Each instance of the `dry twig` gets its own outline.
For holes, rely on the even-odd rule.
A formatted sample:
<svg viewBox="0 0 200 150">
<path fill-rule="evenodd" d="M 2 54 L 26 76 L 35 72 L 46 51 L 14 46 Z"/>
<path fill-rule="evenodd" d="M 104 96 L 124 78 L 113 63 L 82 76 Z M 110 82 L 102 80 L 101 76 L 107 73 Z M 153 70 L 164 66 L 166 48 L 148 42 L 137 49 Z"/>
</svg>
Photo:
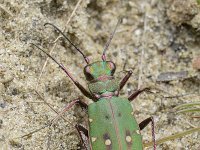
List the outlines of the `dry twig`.
<svg viewBox="0 0 200 150">
<path fill-rule="evenodd" d="M 138 85 L 138 89 L 140 89 L 142 85 L 142 79 L 143 77 L 142 78 L 143 73 L 144 59 L 145 61 L 144 57 L 146 46 L 146 39 L 145 41 L 146 37 L 145 35 L 146 35 L 147 20 L 147 9 L 146 9 L 144 17 L 144 29 L 142 37 L 142 49 L 139 61 L 139 70 Z"/>
<path fill-rule="evenodd" d="M 13 17 L 13 14 L 5 7 L 1 4 L 0 3 L 0 7 L 1 9 L 12 17 Z"/>
</svg>

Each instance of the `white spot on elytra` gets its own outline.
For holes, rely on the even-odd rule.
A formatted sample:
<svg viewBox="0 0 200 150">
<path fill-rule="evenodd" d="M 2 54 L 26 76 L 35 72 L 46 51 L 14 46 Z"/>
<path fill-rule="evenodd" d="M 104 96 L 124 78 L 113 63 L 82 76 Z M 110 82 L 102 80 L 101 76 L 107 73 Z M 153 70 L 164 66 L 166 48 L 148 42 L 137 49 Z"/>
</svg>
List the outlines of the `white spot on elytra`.
<svg viewBox="0 0 200 150">
<path fill-rule="evenodd" d="M 97 138 L 95 137 L 93 137 L 91 138 L 92 142 L 95 142 Z"/>
<path fill-rule="evenodd" d="M 89 120 L 90 124 L 93 120 L 94 119 L 90 119 L 89 117 Z"/>
<path fill-rule="evenodd" d="M 135 133 L 140 134 L 140 131 L 138 130 L 135 131 L 137 132 Z"/>
<path fill-rule="evenodd" d="M 112 140 L 109 139 L 105 140 L 105 145 L 109 146 L 110 144 L 111 146 L 111 141 Z"/>
<path fill-rule="evenodd" d="M 127 142 L 131 142 L 131 136 L 126 136 L 126 140 Z"/>
</svg>

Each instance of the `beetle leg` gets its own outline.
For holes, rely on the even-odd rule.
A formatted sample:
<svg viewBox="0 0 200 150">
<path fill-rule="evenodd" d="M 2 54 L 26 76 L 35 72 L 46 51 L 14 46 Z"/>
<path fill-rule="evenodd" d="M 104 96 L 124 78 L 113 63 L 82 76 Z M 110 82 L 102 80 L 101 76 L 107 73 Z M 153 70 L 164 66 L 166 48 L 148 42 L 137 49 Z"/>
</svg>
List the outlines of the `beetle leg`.
<svg viewBox="0 0 200 150">
<path fill-rule="evenodd" d="M 69 71 L 65 68 L 63 64 L 59 62 L 52 56 L 44 50 L 38 46 L 32 43 L 31 44 L 33 45 L 43 52 L 55 62 L 66 74 L 72 81 L 83 94 L 90 99 L 92 99 L 95 97 L 87 90 L 85 89 L 87 88 L 85 88 L 77 81 L 73 78 Z"/>
<path fill-rule="evenodd" d="M 89 147 L 89 139 L 88 130 L 81 125 L 77 124 L 76 124 L 75 128 L 76 128 L 78 132 L 81 139 L 81 141 L 83 145 L 86 150 L 90 150 Z"/>
<path fill-rule="evenodd" d="M 79 82 L 75 81 L 74 83 L 77 87 L 82 93 L 83 95 L 90 99 L 94 100 L 96 98 L 87 90 L 86 89 L 86 88 L 82 86 Z"/>
<path fill-rule="evenodd" d="M 66 105 L 65 108 L 51 121 L 51 125 L 55 122 L 60 118 L 61 118 L 63 114 L 71 108 L 76 104 L 78 104 L 76 103 L 80 104 L 80 106 L 86 109 L 87 109 L 88 105 L 82 101 L 78 99 L 76 99 L 74 100 L 68 104 L 67 103 L 67 107 Z"/>
<path fill-rule="evenodd" d="M 86 111 L 88 108 L 88 104 L 87 104 L 84 102 L 80 100 L 77 102 L 81 107 L 82 109 L 83 107 Z"/>
<path fill-rule="evenodd" d="M 125 85 L 132 74 L 133 72 L 131 70 L 129 71 L 128 72 L 125 76 L 121 81 L 120 83 L 119 90 L 120 91 L 124 86 Z"/>
<path fill-rule="evenodd" d="M 151 89 L 149 88 L 142 88 L 144 89 L 140 89 L 136 91 L 128 97 L 129 102 L 130 101 L 133 101 L 138 95 L 145 91 L 149 91 Z"/>
<path fill-rule="evenodd" d="M 150 117 L 142 121 L 139 125 L 140 130 L 143 130 L 151 121 L 152 130 L 152 134 L 153 144 L 154 150 L 156 150 L 156 146 L 155 133 L 155 126 L 153 117 Z"/>
</svg>

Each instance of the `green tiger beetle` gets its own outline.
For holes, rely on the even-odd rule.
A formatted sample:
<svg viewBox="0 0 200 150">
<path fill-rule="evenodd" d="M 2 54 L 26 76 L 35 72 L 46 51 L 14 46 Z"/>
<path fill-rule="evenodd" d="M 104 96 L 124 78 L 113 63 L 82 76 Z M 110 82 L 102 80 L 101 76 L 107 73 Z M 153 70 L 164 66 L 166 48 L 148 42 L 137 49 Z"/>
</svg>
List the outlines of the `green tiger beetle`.
<svg viewBox="0 0 200 150">
<path fill-rule="evenodd" d="M 54 25 L 50 23 L 46 23 L 45 26 L 48 25 L 53 26 L 59 33 L 63 35 L 68 42 L 82 55 L 87 65 L 84 68 L 84 72 L 86 79 L 88 82 L 88 90 L 82 86 L 79 82 L 74 79 L 65 67 L 49 54 L 34 44 L 32 44 L 42 51 L 56 63 L 66 74 L 83 94 L 85 96 L 93 101 L 93 103 L 87 104 L 87 100 L 86 102 L 79 98 L 72 101 L 62 112 L 68 111 L 70 108 L 76 104 L 79 104 L 84 109 L 88 110 L 88 129 L 79 124 L 75 126 L 80 136 L 83 145 L 86 150 L 142 150 L 143 148 L 142 136 L 140 130 L 144 129 L 151 122 L 152 129 L 153 149 L 156 150 L 155 134 L 154 129 L 154 122 L 152 117 L 150 117 L 138 124 L 134 116 L 134 112 L 131 103 L 139 94 L 150 89 L 146 88 L 138 90 L 132 94 L 127 98 L 119 97 L 119 92 L 124 86 L 132 74 L 132 71 L 128 71 L 128 73 L 120 80 L 115 79 L 114 75 L 116 68 L 115 64 L 111 61 L 106 60 L 106 52 L 118 26 L 120 23 L 119 19 L 118 22 L 110 36 L 110 37 L 106 44 L 103 52 L 101 61 L 97 61 L 90 63 L 90 61 L 77 46 L 74 45 L 63 32 Z"/>
</svg>

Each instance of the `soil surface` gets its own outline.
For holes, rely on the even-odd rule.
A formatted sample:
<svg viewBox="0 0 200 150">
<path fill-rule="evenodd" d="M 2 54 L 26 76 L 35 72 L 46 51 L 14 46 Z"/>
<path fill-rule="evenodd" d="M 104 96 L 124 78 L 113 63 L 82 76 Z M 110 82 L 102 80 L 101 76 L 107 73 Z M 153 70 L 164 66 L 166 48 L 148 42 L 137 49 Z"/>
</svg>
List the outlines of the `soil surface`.
<svg viewBox="0 0 200 150">
<path fill-rule="evenodd" d="M 73 43 L 82 50 L 84 54 L 90 58 L 91 62 L 101 60 L 101 56 L 105 45 L 119 18 L 123 19 L 122 20 L 106 53 L 107 60 L 111 60 L 116 63 L 117 69 L 115 74 L 116 78 L 122 78 L 125 74 L 127 70 L 132 70 L 133 74 L 126 85 L 120 93 L 120 96 L 126 97 L 139 88 L 146 87 L 151 87 L 151 92 L 144 92 L 132 103 L 137 121 L 139 122 L 153 115 L 156 124 L 155 128 L 156 140 L 164 137 L 196 127 L 200 126 L 199 119 L 192 119 L 191 117 L 200 114 L 182 113 L 177 113 L 173 108 L 182 104 L 194 102 L 199 102 L 200 84 L 200 78 L 199 74 L 200 64 L 200 11 L 199 6 L 196 0 L 120 0 L 81 0 L 56 0 L 1 0 L 0 3 L 0 149 L 5 150 L 39 150 L 44 149 L 59 150 L 63 149 L 70 150 L 77 150 L 80 146 L 80 140 L 74 126 L 78 123 L 85 125 L 87 121 L 87 114 L 77 106 L 67 112 L 49 128 L 45 128 L 33 134 L 23 137 L 22 136 L 43 127 L 57 115 L 54 111 L 60 112 L 70 101 L 77 98 L 86 99 L 65 74 L 52 60 L 48 59 L 47 64 L 43 69 L 47 56 L 34 46 L 30 44 L 33 43 L 48 52 L 52 51 L 51 55 L 64 64 L 71 75 L 87 87 L 87 83 L 83 73 L 83 69 L 86 64 L 82 56 L 55 30 L 50 26 L 43 27 L 45 23 L 52 23 L 61 29 Z M 196 150 L 200 149 L 200 135 L 196 132 L 175 140 L 166 142 L 157 146 L 157 150 Z M 150 125 L 140 133 L 142 133 L 144 142 L 151 141 L 151 127 Z M 75 11 L 74 15 L 69 19 L 74 9 Z M 188 96 L 176 97 L 184 94 Z M 166 97 L 176 96 L 173 98 Z M 36 92 L 40 93 L 40 97 Z M 149 150 L 153 148 L 145 148 Z"/>
</svg>

